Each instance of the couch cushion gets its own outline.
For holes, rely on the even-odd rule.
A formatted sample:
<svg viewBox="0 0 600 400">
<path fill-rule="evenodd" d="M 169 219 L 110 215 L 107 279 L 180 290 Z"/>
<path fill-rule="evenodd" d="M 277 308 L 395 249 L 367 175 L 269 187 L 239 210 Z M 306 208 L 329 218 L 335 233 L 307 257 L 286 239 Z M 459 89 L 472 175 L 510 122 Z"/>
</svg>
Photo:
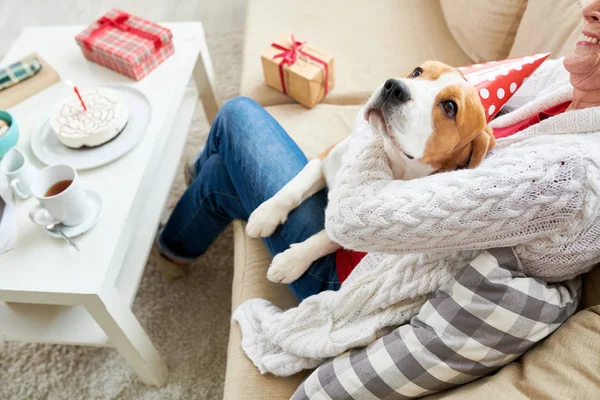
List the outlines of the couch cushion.
<svg viewBox="0 0 600 400">
<path fill-rule="evenodd" d="M 581 10 L 586 0 L 554 0 L 550 2 L 546 0 L 528 0 L 528 4 L 520 25 L 512 48 L 509 57 L 517 57 L 530 55 L 541 52 L 552 52 L 553 56 L 563 56 L 569 54 L 574 48 L 576 40 L 582 29 L 582 21 Z"/>
<path fill-rule="evenodd" d="M 232 287 L 232 310 L 235 310 L 240 303 L 251 298 L 261 297 L 269 300 L 278 306 L 284 308 L 292 307 L 297 303 L 290 290 L 284 285 L 279 285 L 266 280 L 266 271 L 272 258 L 261 240 L 247 237 L 244 232 L 245 224 L 239 221 L 234 221 L 234 275 Z M 241 346 L 241 331 L 238 323 L 232 323 L 231 327 L 228 347 L 226 376 L 224 387 L 224 400 L 253 399 L 275 400 L 289 399 L 306 374 L 299 374 L 284 379 L 269 375 L 261 375 L 256 368 L 243 352 Z"/>
<path fill-rule="evenodd" d="M 296 104 L 266 107 L 266 109 L 283 127 L 305 153 L 310 160 L 332 144 L 336 143 L 351 134 L 356 118 L 361 106 L 344 106 L 325 104 L 320 104 L 310 110 Z"/>
<path fill-rule="evenodd" d="M 482 1 L 464 0 L 441 0 L 441 7 L 450 31 L 458 44 L 474 62 L 479 62 L 503 59 L 507 57 L 511 49 L 520 22 L 527 4 L 527 0 L 486 0 Z"/>
<path fill-rule="evenodd" d="M 272 258 L 261 239 L 251 238 L 244 234 L 245 223 L 240 221 L 235 221 L 234 226 L 234 271 L 232 299 L 232 312 L 243 302 L 252 298 L 266 298 L 281 308 L 287 308 L 295 306 L 297 302 L 291 292 L 285 285 L 281 285 L 271 282 L 266 279 L 266 271 L 271 262 Z"/>
<path fill-rule="evenodd" d="M 530 399 L 598 399 L 600 383 L 600 345 L 600 305 L 578 312 L 552 335 L 518 360 L 505 367 L 496 374 L 444 393 L 428 397 L 427 400 L 475 400 L 484 399 L 488 400 L 501 399 L 509 400 Z"/>
<path fill-rule="evenodd" d="M 241 93 L 254 99 L 264 105 L 292 103 L 293 100 L 264 84 L 260 56 L 265 47 L 283 34 L 294 33 L 297 40 L 305 40 L 332 54 L 335 60 L 336 87 L 324 98 L 324 103 L 343 104 L 361 104 L 365 99 L 364 95 L 369 94 L 386 79 L 408 73 L 417 65 L 428 59 L 436 59 L 457 66 L 470 64 L 471 60 L 459 47 L 450 33 L 443 17 L 438 0 L 374 0 L 367 2 L 357 0 L 349 1 L 295 0 L 250 0 L 247 7 Z"/>
<path fill-rule="evenodd" d="M 280 123 L 303 150 L 310 159 L 329 146 L 350 134 L 359 106 L 318 105 L 310 111 L 297 104 L 271 107 L 266 108 Z M 244 234 L 245 223 L 234 221 L 234 275 L 232 289 L 232 310 L 236 309 L 243 301 L 253 298 L 265 298 L 283 309 L 294 307 L 298 303 L 287 286 L 273 283 L 266 279 L 266 272 L 272 258 L 262 240 L 250 238 Z M 241 332 L 238 324 L 234 322 L 231 326 L 229 341 L 226 376 L 224 390 L 224 400 L 252 399 L 271 400 L 289 399 L 307 373 L 303 373 L 287 378 L 277 378 L 271 375 L 262 375 L 241 350 Z"/>
</svg>

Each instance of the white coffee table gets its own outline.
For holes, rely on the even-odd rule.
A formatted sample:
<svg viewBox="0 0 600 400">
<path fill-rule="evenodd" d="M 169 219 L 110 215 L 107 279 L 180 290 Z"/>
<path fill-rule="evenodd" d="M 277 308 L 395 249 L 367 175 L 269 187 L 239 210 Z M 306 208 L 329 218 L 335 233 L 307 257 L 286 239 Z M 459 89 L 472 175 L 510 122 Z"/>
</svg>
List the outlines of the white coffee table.
<svg viewBox="0 0 600 400">
<path fill-rule="evenodd" d="M 100 221 L 90 232 L 76 239 L 81 251 L 77 252 L 63 241 L 50 237 L 28 220 L 28 210 L 36 204 L 34 198 L 17 203 L 18 236 L 16 249 L 0 255 L 0 336 L 6 340 L 115 347 L 144 382 L 155 385 L 165 384 L 168 373 L 165 363 L 131 310 L 165 202 L 180 159 L 193 113 L 199 96 L 211 123 L 220 104 L 214 93 L 213 71 L 201 23 L 164 23 L 172 30 L 176 53 L 141 81 L 136 82 L 84 59 L 73 38 L 84 26 L 63 26 L 26 28 L 0 64 L 4 65 L 35 51 L 57 70 L 63 79 L 74 81 L 80 88 L 89 88 L 108 83 L 129 85 L 143 92 L 151 103 L 153 113 L 145 138 L 126 156 L 106 166 L 81 172 L 82 182 L 100 193 L 104 202 L 104 210 Z M 33 130 L 40 120 L 48 116 L 54 104 L 70 92 L 68 86 L 58 83 L 10 109 L 20 127 L 21 136 L 17 145 L 38 168 L 44 167 L 32 154 L 29 141 Z M 188 85 L 192 76 L 198 86 Z"/>
</svg>

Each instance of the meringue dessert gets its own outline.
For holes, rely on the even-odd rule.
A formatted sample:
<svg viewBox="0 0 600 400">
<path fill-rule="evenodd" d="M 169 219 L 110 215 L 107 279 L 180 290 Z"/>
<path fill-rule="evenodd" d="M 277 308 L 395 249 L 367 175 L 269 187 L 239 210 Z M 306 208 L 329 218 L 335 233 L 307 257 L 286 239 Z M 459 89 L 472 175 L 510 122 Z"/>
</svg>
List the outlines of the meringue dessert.
<svg viewBox="0 0 600 400">
<path fill-rule="evenodd" d="M 73 96 L 61 102 L 55 107 L 50 119 L 50 125 L 60 142 L 69 148 L 94 147 L 99 146 L 113 139 L 123 130 L 129 119 L 129 110 L 122 95 L 116 91 L 108 88 L 98 88 L 84 91 L 81 96 L 88 110 L 84 110 L 77 97 Z"/>
<path fill-rule="evenodd" d="M 2 137 L 7 131 L 8 133 L 9 126 L 7 122 L 3 120 L 0 120 L 0 137 Z"/>
</svg>

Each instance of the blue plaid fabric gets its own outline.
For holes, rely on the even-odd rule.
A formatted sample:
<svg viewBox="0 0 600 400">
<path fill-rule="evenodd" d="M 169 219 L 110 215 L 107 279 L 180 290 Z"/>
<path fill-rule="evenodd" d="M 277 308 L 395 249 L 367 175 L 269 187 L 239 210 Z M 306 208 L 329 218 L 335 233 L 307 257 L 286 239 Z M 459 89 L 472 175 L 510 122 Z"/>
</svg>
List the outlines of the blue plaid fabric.
<svg viewBox="0 0 600 400">
<path fill-rule="evenodd" d="M 0 90 L 6 89 L 37 74 L 41 69 L 41 63 L 36 57 L 30 57 L 14 63 L 5 68 L 0 69 Z"/>
</svg>

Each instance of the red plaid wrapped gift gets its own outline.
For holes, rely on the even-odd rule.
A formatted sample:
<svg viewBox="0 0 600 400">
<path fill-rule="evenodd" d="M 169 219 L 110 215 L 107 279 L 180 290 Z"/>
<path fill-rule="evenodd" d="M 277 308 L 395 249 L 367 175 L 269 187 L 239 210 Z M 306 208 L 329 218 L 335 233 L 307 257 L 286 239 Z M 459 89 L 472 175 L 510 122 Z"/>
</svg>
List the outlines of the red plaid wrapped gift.
<svg viewBox="0 0 600 400">
<path fill-rule="evenodd" d="M 126 13 L 114 8 L 75 37 L 86 58 L 123 74 L 136 80 L 140 80 L 167 58 L 174 53 L 174 47 L 172 41 L 172 34 L 170 30 L 155 23 Z"/>
</svg>

